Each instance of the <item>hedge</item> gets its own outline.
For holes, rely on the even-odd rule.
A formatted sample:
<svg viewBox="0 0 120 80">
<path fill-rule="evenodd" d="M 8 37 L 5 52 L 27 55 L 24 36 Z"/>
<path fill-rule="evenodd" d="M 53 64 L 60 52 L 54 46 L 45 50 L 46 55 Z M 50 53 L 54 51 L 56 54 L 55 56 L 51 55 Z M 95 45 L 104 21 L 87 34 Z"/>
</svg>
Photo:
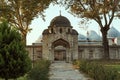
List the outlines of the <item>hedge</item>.
<svg viewBox="0 0 120 80">
<path fill-rule="evenodd" d="M 92 78 L 95 80 L 120 80 L 120 73 L 119 75 L 118 71 L 114 70 L 115 69 L 108 68 L 102 65 L 95 62 L 92 62 L 84 60 L 82 61 L 80 61 L 80 63 L 79 68 L 80 66 L 79 70 L 86 73 L 87 74 Z"/>
</svg>

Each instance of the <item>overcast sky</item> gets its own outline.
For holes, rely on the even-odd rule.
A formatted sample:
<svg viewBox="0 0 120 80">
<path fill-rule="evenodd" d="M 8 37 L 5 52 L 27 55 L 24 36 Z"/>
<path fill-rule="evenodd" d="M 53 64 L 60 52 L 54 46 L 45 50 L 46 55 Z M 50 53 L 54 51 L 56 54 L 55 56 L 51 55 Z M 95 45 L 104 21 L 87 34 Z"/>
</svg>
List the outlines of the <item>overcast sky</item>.
<svg viewBox="0 0 120 80">
<path fill-rule="evenodd" d="M 65 10 L 66 9 L 62 7 L 55 5 L 57 6 L 49 5 L 51 6 L 47 9 L 46 9 L 45 13 L 46 17 L 45 16 L 45 21 L 44 21 L 39 17 L 34 19 L 31 24 L 30 27 L 31 29 L 32 27 L 32 30 L 29 34 L 28 32 L 27 39 L 27 45 L 30 45 L 36 41 L 39 37 L 40 36 L 41 36 L 44 29 L 47 29 L 50 24 L 51 20 L 55 17 L 60 15 L 60 11 L 61 11 L 61 15 L 67 17 L 71 23 L 71 25 L 72 25 L 74 29 L 78 31 L 78 33 L 85 35 L 86 35 L 86 32 L 90 30 L 95 30 L 99 35 L 100 33 L 99 28 L 97 23 L 96 22 L 92 20 L 90 24 L 89 24 L 87 29 L 81 28 L 86 25 L 79 25 L 79 22 L 82 20 L 79 18 L 75 17 L 69 13 L 67 12 L 69 11 Z M 116 19 L 117 20 L 114 20 L 112 24 L 110 25 L 114 27 L 119 31 L 120 31 L 120 20 Z"/>
</svg>

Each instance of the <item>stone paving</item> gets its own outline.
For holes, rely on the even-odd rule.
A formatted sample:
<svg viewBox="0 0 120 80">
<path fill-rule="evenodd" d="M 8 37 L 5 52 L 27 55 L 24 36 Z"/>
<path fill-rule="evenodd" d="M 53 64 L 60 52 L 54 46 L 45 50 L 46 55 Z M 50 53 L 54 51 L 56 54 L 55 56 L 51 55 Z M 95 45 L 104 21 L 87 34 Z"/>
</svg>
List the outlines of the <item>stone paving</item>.
<svg viewBox="0 0 120 80">
<path fill-rule="evenodd" d="M 49 72 L 50 76 L 50 80 L 91 80 L 91 79 L 86 77 L 81 73 L 77 70 L 73 68 L 72 64 L 64 62 L 55 62 L 51 64 L 50 69 L 50 74 Z"/>
</svg>

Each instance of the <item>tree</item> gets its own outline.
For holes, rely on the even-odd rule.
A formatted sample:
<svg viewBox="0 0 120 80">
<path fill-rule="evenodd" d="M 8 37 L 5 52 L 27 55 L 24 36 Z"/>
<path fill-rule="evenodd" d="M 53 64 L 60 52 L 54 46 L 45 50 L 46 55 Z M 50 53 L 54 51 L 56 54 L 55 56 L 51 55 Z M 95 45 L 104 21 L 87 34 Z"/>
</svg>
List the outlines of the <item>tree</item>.
<svg viewBox="0 0 120 80">
<path fill-rule="evenodd" d="M 23 37 L 24 42 L 26 43 L 26 38 L 27 34 L 31 29 L 29 27 L 30 24 L 33 19 L 39 15 L 44 19 L 45 15 L 43 15 L 45 9 L 49 7 L 49 5 L 52 1 L 56 1 L 54 0 L 0 0 L 0 6 L 1 4 L 0 9 L 0 17 L 2 16 L 3 18 L 3 16 L 16 27 L 18 28 L 18 29 L 21 33 Z"/>
<path fill-rule="evenodd" d="M 25 46 L 22 41 L 22 39 L 20 33 L 9 24 L 6 22 L 4 22 L 0 24 L 0 76 L 1 78 L 5 78 L 5 80 L 11 79 L 15 79 L 21 76 L 25 75 L 25 73 L 29 71 L 31 68 L 31 62 L 29 57 L 28 56 L 28 52 L 26 50 Z"/>
<path fill-rule="evenodd" d="M 115 17 L 119 16 L 118 15 L 118 12 L 120 12 L 120 0 L 63 0 L 59 1 L 64 5 L 67 5 L 67 9 L 69 9 L 72 14 L 78 17 L 83 18 L 91 19 L 95 20 L 98 24 L 101 30 L 102 36 L 103 45 L 104 51 L 104 57 L 105 59 L 109 59 L 109 48 L 107 36 L 107 33 L 114 18 Z"/>
</svg>

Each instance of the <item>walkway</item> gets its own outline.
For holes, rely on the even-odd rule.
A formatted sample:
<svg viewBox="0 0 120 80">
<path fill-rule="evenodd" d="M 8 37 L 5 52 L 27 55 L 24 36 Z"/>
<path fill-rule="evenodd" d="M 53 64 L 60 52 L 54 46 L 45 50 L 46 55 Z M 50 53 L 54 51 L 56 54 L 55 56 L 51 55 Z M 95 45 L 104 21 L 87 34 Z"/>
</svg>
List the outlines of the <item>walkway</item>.
<svg viewBox="0 0 120 80">
<path fill-rule="evenodd" d="M 62 62 L 54 62 L 56 63 L 52 63 L 52 65 L 50 67 L 50 80 L 92 80 L 88 78 L 85 78 L 85 76 L 79 72 L 80 71 L 74 69 L 72 65 L 73 64 Z"/>
</svg>

